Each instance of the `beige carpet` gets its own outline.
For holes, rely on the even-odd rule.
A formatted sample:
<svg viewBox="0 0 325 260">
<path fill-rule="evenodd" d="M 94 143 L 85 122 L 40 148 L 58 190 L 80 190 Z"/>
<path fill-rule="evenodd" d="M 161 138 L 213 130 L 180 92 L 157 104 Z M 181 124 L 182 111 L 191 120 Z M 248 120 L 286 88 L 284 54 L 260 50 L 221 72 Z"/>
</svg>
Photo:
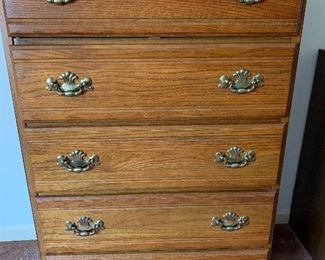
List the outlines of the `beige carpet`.
<svg viewBox="0 0 325 260">
<path fill-rule="evenodd" d="M 40 259 L 38 249 L 37 241 L 20 241 L 18 242 L 1 242 L 0 245 L 0 259 L 3 260 L 38 260 Z"/>
</svg>

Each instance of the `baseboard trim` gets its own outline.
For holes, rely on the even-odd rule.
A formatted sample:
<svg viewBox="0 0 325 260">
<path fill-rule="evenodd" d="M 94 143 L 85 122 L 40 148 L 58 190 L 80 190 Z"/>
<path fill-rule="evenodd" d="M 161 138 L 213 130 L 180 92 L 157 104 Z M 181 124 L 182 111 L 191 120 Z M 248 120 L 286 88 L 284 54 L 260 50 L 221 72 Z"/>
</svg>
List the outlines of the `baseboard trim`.
<svg viewBox="0 0 325 260">
<path fill-rule="evenodd" d="M 282 210 L 278 211 L 276 216 L 275 223 L 278 224 L 287 224 L 289 223 L 290 211 L 283 210 L 281 211 Z"/>
<path fill-rule="evenodd" d="M 12 241 L 31 240 L 35 240 L 36 238 L 35 228 L 33 226 L 31 227 L 20 227 L 4 228 L 0 227 L 0 241 Z"/>
</svg>

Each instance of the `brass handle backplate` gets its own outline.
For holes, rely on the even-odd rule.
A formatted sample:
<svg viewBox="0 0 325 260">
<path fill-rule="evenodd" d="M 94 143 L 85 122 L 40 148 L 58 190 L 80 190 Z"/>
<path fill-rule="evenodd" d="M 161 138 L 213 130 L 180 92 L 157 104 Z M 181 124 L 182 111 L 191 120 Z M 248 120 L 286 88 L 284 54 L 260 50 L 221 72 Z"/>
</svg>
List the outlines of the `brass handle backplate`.
<svg viewBox="0 0 325 260">
<path fill-rule="evenodd" d="M 56 91 L 58 95 L 65 96 L 77 96 L 89 90 L 93 90 L 92 81 L 90 78 L 85 78 L 80 81 L 80 83 L 75 83 L 78 78 L 78 77 L 75 73 L 71 72 L 63 72 L 59 78 L 61 82 L 52 78 L 51 77 L 47 79 L 47 85 L 46 89 L 49 91 Z"/>
<path fill-rule="evenodd" d="M 239 0 L 240 3 L 249 4 L 253 4 L 260 3 L 264 0 Z"/>
<path fill-rule="evenodd" d="M 244 152 L 242 148 L 235 146 L 230 148 L 227 152 L 227 154 L 222 152 L 217 152 L 215 155 L 215 162 L 223 162 L 226 167 L 231 168 L 240 168 L 246 166 L 249 162 L 254 161 L 256 159 L 254 151 L 250 151 Z"/>
<path fill-rule="evenodd" d="M 50 3 L 59 4 L 60 5 L 65 4 L 73 1 L 71 0 L 47 0 L 49 4 Z"/>
<path fill-rule="evenodd" d="M 258 74 L 252 77 L 250 71 L 249 71 L 245 69 L 243 69 L 236 71 L 233 75 L 233 80 L 231 77 L 224 75 L 221 76 L 219 80 L 219 88 L 227 88 L 232 92 L 243 94 L 248 93 L 253 91 L 258 87 L 262 87 L 264 84 L 264 78 L 262 75 Z"/>
<path fill-rule="evenodd" d="M 239 216 L 237 213 L 233 212 L 228 212 L 222 216 L 222 218 L 217 217 L 213 217 L 211 222 L 211 226 L 216 227 L 216 226 L 220 226 L 222 230 L 229 231 L 234 231 L 238 230 L 242 228 L 242 226 L 250 224 L 249 223 L 249 217 L 245 216 Z"/>
<path fill-rule="evenodd" d="M 57 159 L 57 165 L 61 167 L 65 167 L 68 171 L 77 173 L 86 171 L 92 168 L 96 165 L 100 164 L 98 155 L 94 155 L 87 157 L 87 155 L 84 151 L 80 150 L 75 150 L 77 151 L 73 151 L 70 155 L 71 158 L 70 158 L 64 155 L 59 155 Z"/>
<path fill-rule="evenodd" d="M 89 236 L 93 235 L 97 233 L 101 230 L 105 229 L 103 220 L 98 220 L 94 222 L 91 218 L 82 216 L 77 222 L 70 221 L 70 220 L 66 222 L 66 230 L 68 231 L 72 231 L 78 236 Z"/>
</svg>

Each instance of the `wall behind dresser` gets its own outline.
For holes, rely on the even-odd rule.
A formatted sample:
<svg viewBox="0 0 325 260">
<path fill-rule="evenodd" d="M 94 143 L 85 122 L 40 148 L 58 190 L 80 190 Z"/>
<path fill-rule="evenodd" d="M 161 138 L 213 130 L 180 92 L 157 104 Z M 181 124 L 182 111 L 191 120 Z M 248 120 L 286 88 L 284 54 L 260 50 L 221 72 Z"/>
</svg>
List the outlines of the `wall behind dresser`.
<svg viewBox="0 0 325 260">
<path fill-rule="evenodd" d="M 280 195 L 277 214 L 277 222 L 288 223 L 292 198 L 302 141 L 309 103 L 318 52 L 318 49 L 322 49 L 325 48 L 325 34 L 323 33 L 325 26 L 325 19 L 324 15 L 325 5 L 325 0 L 307 0 L 306 13 L 299 58 L 295 86 L 295 90 L 293 96 L 291 115 L 289 126 L 287 143 L 286 148 L 286 154 L 283 167 L 283 172 L 280 191 Z"/>
<path fill-rule="evenodd" d="M 0 241 L 18 240 L 31 239 L 35 239 L 35 233 L 30 203 L 29 200 L 21 152 L 20 149 L 17 129 L 12 101 L 6 64 L 2 40 L 0 35 L 0 161 L 0 211 L 1 215 L 0 220 Z"/>
<path fill-rule="evenodd" d="M 9 89 L 9 85 L 1 38 L 0 39 L 0 151 L 0 158 L 2 161 L 0 169 L 0 210 L 1 214 L 0 223 L 0 241 L 31 239 L 35 239 L 35 234 L 23 167 L 11 97 Z M 297 72 L 297 77 L 293 101 L 284 168 L 278 210 L 278 222 L 288 222 L 296 172 L 297 168 L 309 100 L 312 84 L 317 52 L 318 48 L 325 48 L 325 34 L 321 33 L 325 26 L 325 19 L 322 13 L 325 9 L 325 0 L 308 0 L 304 30 L 298 67 Z"/>
</svg>

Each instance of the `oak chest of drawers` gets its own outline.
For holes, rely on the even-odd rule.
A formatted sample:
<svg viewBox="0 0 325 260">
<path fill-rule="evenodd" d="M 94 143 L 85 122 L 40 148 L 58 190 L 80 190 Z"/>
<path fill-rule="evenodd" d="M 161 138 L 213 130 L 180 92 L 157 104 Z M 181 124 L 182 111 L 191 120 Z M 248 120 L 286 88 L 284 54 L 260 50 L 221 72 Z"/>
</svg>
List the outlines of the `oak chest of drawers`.
<svg viewBox="0 0 325 260">
<path fill-rule="evenodd" d="M 304 0 L 224 0 L 158 1 L 146 0 L 130 1 L 100 0 L 96 1 L 78 0 L 1 0 L 3 34 L 6 41 L 8 64 L 11 71 L 11 81 L 27 176 L 42 259 L 153 259 L 157 260 L 178 259 L 269 259 L 287 122 L 299 43 Z"/>
</svg>

